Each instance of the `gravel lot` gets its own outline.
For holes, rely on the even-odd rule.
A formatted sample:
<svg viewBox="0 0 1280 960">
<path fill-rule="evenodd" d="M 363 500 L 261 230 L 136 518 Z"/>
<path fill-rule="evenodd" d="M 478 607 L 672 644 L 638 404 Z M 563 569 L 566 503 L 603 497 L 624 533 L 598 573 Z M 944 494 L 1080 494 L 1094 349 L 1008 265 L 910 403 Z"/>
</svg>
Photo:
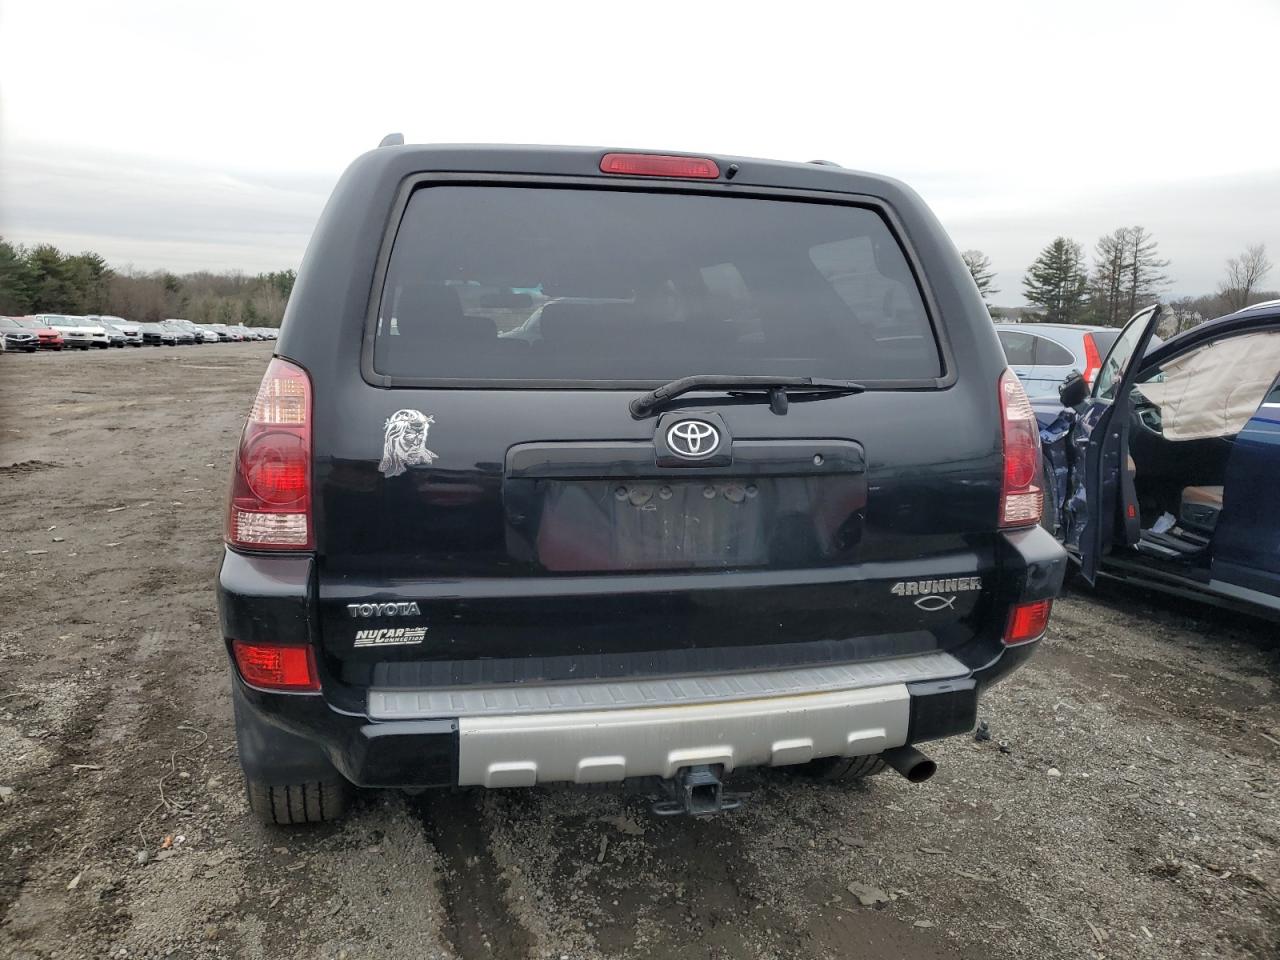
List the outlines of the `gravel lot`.
<svg viewBox="0 0 1280 960">
<path fill-rule="evenodd" d="M 273 833 L 249 819 L 234 755 L 227 677 L 212 595 L 229 458 L 270 345 L 226 345 L 58 356 L 0 356 L 0 935 L 3 957 L 494 958 L 669 957 L 1136 958 L 1280 956 L 1280 647 L 1275 626 L 1119 588 L 1063 599 L 1039 655 L 983 703 L 992 740 L 968 737 L 934 745 L 940 774 L 922 787 L 887 774 L 856 790 L 813 786 L 771 772 L 738 778 L 752 795 L 742 811 L 709 821 L 651 818 L 642 794 L 571 789 L 364 795 L 344 826 Z M 849 884 L 874 886 L 892 899 L 878 908 L 862 906 Z"/>
</svg>

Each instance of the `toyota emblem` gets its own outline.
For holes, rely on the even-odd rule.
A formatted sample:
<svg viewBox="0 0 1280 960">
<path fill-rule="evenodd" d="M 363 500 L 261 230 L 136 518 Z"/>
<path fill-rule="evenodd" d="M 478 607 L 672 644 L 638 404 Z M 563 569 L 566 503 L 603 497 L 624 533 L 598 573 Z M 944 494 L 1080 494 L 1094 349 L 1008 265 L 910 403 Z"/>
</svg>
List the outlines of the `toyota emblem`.
<svg viewBox="0 0 1280 960">
<path fill-rule="evenodd" d="M 720 438 L 718 430 L 709 423 L 698 420 L 682 420 L 670 427 L 667 433 L 667 444 L 671 451 L 681 457 L 688 459 L 701 459 L 711 456 L 719 448 Z"/>
</svg>

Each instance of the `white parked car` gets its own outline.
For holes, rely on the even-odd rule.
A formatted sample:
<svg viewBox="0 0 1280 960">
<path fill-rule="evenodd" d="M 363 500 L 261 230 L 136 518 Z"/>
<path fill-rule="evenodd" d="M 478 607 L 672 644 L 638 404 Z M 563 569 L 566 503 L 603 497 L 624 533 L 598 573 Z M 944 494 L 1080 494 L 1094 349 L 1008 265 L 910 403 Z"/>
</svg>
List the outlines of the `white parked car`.
<svg viewBox="0 0 1280 960">
<path fill-rule="evenodd" d="M 112 328 L 125 336 L 127 345 L 142 347 L 143 341 L 138 323 L 127 320 L 121 317 L 110 315 L 94 316 L 85 317 L 108 328 L 108 333 Z"/>
<path fill-rule="evenodd" d="M 78 316 L 47 314 L 39 314 L 34 318 L 61 332 L 65 346 L 82 349 L 94 348 L 107 349 L 110 345 L 110 336 L 105 328 L 86 317 Z"/>
<path fill-rule="evenodd" d="M 194 343 L 198 344 L 219 342 L 219 338 L 216 332 L 205 326 L 186 319 L 175 319 L 165 321 L 179 327 L 184 331 L 191 334 Z"/>
</svg>

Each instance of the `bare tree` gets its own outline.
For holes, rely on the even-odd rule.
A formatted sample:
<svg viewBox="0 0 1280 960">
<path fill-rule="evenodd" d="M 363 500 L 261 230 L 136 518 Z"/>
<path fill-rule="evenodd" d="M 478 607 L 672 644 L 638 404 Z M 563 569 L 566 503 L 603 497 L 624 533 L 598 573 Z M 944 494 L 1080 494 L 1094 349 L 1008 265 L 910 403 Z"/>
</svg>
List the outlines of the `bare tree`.
<svg viewBox="0 0 1280 960">
<path fill-rule="evenodd" d="M 1095 266 L 1090 281 L 1092 291 L 1093 319 L 1103 326 L 1118 326 L 1123 320 L 1122 313 L 1124 278 L 1126 271 L 1126 253 L 1128 242 L 1128 228 L 1120 228 L 1100 238 L 1095 247 Z"/>
<path fill-rule="evenodd" d="M 1154 299 L 1170 280 L 1164 272 L 1170 261 L 1159 258 L 1157 242 L 1142 226 L 1135 226 L 1118 229 L 1100 239 L 1095 247 L 1095 267 L 1091 281 L 1094 316 L 1099 323 L 1109 326 L 1120 326 L 1142 306 Z"/>
<path fill-rule="evenodd" d="M 1250 296 L 1273 267 L 1267 256 L 1265 244 L 1257 244 L 1249 247 L 1239 256 L 1228 260 L 1226 266 L 1226 278 L 1219 284 L 1219 294 L 1230 311 L 1240 310 L 1249 305 Z"/>
<path fill-rule="evenodd" d="M 983 253 L 977 250 L 965 250 L 961 256 L 985 302 L 989 294 L 999 293 L 999 289 L 993 286 L 995 274 L 991 267 L 990 259 Z"/>
<path fill-rule="evenodd" d="M 1129 227 L 1129 241 L 1127 270 L 1128 274 L 1128 313 L 1130 317 L 1138 310 L 1140 305 L 1145 306 L 1151 300 L 1171 281 L 1163 271 L 1171 261 L 1157 257 L 1158 244 L 1142 226 Z"/>
</svg>

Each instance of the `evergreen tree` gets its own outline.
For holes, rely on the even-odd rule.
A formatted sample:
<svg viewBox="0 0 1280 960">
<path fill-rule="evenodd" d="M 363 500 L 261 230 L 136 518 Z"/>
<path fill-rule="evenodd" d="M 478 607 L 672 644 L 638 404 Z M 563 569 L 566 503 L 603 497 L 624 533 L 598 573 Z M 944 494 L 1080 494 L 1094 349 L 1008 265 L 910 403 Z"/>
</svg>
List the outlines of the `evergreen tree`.
<svg viewBox="0 0 1280 960">
<path fill-rule="evenodd" d="M 96 253 L 85 252 L 75 256 L 64 257 L 62 271 L 74 293 L 72 311 L 76 314 L 99 314 L 105 312 L 108 295 L 108 288 L 111 271 L 102 257 Z"/>
<path fill-rule="evenodd" d="M 1084 314 L 1088 297 L 1088 280 L 1081 244 L 1060 235 L 1043 249 L 1028 270 L 1023 282 L 1025 299 L 1042 309 L 1039 319 L 1043 322 L 1064 323 L 1078 323 Z"/>
<path fill-rule="evenodd" d="M 32 279 L 32 299 L 36 310 L 50 313 L 73 314 L 77 311 L 79 296 L 68 273 L 66 257 L 51 244 L 42 244 L 29 251 L 26 258 Z"/>
<path fill-rule="evenodd" d="M 28 259 L 28 253 L 24 248 L 0 239 L 0 314 L 25 315 L 32 310 L 35 281 Z"/>
</svg>

